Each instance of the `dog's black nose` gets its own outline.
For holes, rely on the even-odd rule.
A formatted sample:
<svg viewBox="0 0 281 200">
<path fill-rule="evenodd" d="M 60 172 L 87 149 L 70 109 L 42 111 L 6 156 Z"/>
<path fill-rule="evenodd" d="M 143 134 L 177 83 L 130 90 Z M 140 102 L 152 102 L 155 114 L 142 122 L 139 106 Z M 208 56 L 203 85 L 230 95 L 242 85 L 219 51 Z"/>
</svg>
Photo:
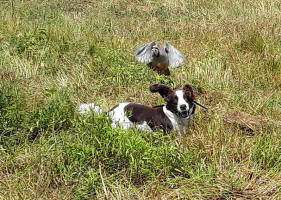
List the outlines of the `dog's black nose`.
<svg viewBox="0 0 281 200">
<path fill-rule="evenodd" d="M 183 105 L 180 105 L 180 109 L 182 110 L 186 110 L 186 106 L 187 107 L 185 104 L 181 104 Z"/>
</svg>

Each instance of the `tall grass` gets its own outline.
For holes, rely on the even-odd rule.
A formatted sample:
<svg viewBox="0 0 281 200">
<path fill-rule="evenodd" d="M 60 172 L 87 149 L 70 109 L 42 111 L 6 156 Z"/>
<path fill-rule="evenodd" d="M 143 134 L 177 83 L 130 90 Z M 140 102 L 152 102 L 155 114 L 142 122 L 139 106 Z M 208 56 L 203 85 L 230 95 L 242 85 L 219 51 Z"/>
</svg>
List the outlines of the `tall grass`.
<svg viewBox="0 0 281 200">
<path fill-rule="evenodd" d="M 171 1 L 167 0 L 119 1 L 112 0 L 100 1 L 76 1 L 70 0 L 34 1 L 0 1 L 0 188 L 0 199 L 281 199 L 281 177 L 280 126 L 276 123 L 263 124 L 252 130 L 241 128 L 241 124 L 228 124 L 224 119 L 229 110 L 246 113 L 254 119 L 263 118 L 270 122 L 281 122 L 281 51 L 280 34 L 281 6 L 280 1 Z M 203 94 L 197 100 L 210 108 L 208 112 L 198 109 L 189 132 L 182 137 L 174 133 L 165 136 L 162 132 L 148 133 L 131 130 L 113 129 L 105 115 L 98 116 L 93 113 L 81 117 L 77 112 L 78 105 L 82 102 L 94 102 L 106 111 L 121 101 L 129 101 L 153 105 L 162 104 L 163 100 L 158 96 L 149 92 L 149 86 L 155 83 L 165 83 L 177 88 L 186 83 L 192 84 L 196 91 Z M 184 66 L 171 70 L 171 77 L 160 76 L 146 66 L 135 61 L 134 52 L 138 47 L 152 40 L 168 41 L 182 51 L 187 57 Z"/>
</svg>

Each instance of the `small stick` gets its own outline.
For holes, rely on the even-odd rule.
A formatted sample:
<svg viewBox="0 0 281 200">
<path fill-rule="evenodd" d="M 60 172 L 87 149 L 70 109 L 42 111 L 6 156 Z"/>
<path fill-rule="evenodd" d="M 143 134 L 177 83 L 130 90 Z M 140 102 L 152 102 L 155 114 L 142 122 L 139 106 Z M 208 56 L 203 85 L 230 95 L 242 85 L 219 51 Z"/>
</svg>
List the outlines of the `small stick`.
<svg viewBox="0 0 281 200">
<path fill-rule="evenodd" d="M 99 162 L 99 171 L 102 182 L 104 193 L 105 191 L 106 199 L 108 199 L 108 195 L 104 181 L 101 170 L 101 165 Z"/>
<path fill-rule="evenodd" d="M 192 102 L 199 106 L 207 110 L 208 110 L 208 108 L 199 103 L 195 101 Z"/>
</svg>

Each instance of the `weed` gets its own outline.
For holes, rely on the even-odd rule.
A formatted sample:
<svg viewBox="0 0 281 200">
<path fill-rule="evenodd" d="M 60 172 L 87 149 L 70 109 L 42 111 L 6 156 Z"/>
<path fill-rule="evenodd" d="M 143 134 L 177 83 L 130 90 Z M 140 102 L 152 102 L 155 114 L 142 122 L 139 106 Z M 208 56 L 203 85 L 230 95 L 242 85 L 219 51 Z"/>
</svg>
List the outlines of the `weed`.
<svg viewBox="0 0 281 200">
<path fill-rule="evenodd" d="M 263 169 L 272 169 L 277 171 L 280 172 L 281 168 L 281 156 L 280 140 L 277 139 L 277 140 L 273 137 L 264 133 L 256 138 L 255 140 L 256 144 L 255 147 L 251 153 L 251 160 L 259 167 Z"/>
</svg>

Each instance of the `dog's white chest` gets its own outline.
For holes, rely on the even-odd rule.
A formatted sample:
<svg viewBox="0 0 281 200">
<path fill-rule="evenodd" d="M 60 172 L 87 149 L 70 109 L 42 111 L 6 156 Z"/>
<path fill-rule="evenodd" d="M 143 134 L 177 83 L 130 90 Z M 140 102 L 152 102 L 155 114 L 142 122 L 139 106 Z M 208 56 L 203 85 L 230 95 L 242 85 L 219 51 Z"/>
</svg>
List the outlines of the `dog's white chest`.
<svg viewBox="0 0 281 200">
<path fill-rule="evenodd" d="M 191 119 L 191 116 L 187 118 L 180 118 L 170 111 L 168 110 L 167 109 L 165 105 L 163 108 L 163 111 L 167 117 L 168 117 L 172 124 L 174 132 L 175 131 L 182 131 L 188 129 L 189 123 Z"/>
</svg>

